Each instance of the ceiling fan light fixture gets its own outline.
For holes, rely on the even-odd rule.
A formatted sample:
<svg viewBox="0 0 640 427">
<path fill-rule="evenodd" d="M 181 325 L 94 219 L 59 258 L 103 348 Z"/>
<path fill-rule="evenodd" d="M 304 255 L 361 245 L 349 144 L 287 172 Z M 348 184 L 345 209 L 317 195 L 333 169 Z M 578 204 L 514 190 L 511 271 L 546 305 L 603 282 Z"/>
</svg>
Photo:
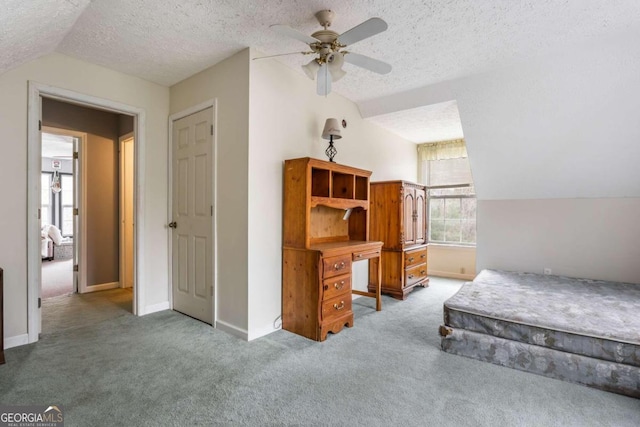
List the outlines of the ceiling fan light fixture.
<svg viewBox="0 0 640 427">
<path fill-rule="evenodd" d="M 344 58 L 343 54 L 339 52 L 335 52 L 327 56 L 328 67 L 333 81 L 337 81 L 346 75 L 346 71 L 343 70 L 342 67 L 344 63 Z"/>
<path fill-rule="evenodd" d="M 305 73 L 311 80 L 315 80 L 316 75 L 320 67 L 319 63 L 314 59 L 307 64 L 302 66 L 302 68 Z"/>
<path fill-rule="evenodd" d="M 341 69 L 332 69 L 330 66 L 329 71 L 330 72 L 332 79 L 332 81 L 335 82 L 337 81 L 346 75 L 346 71 L 345 71 Z"/>
<path fill-rule="evenodd" d="M 317 95 L 326 96 L 331 92 L 331 83 L 337 81 L 347 74 L 343 69 L 343 63 L 346 62 L 379 74 L 388 74 L 391 70 L 391 65 L 373 58 L 344 50 L 348 46 L 387 30 L 388 26 L 383 19 L 375 17 L 369 19 L 341 34 L 327 28 L 331 26 L 335 13 L 329 10 L 322 10 L 315 15 L 323 29 L 315 32 L 308 36 L 286 25 L 278 24 L 269 27 L 282 35 L 301 41 L 308 45 L 310 52 L 300 52 L 306 54 L 313 54 L 317 57 L 307 64 L 302 66 L 303 71 L 312 80 L 316 80 L 317 86 Z M 352 53 L 347 57 L 343 56 L 348 53 Z"/>
</svg>

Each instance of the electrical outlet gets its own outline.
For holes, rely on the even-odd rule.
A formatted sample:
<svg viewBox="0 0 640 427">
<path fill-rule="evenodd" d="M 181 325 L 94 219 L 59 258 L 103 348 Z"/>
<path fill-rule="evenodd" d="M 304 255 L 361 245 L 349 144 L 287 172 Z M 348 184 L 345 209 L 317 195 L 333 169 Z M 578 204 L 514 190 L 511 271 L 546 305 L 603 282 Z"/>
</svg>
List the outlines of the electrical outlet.
<svg viewBox="0 0 640 427">
<path fill-rule="evenodd" d="M 544 275 L 551 275 L 552 273 L 552 269 L 550 268 L 544 268 L 543 271 Z"/>
</svg>

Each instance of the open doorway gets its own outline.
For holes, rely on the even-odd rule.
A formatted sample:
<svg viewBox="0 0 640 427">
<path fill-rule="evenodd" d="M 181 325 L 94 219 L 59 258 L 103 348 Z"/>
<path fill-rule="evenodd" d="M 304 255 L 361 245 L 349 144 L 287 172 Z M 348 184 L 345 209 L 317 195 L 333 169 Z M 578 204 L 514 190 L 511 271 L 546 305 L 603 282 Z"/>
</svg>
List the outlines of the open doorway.
<svg viewBox="0 0 640 427">
<path fill-rule="evenodd" d="M 41 170 L 41 215 L 40 219 L 41 235 L 42 283 L 41 296 L 43 300 L 77 292 L 78 287 L 74 267 L 77 263 L 77 251 L 80 234 L 74 211 L 79 205 L 77 178 L 78 174 L 77 158 L 73 155 L 78 152 L 81 143 L 86 135 L 60 129 L 46 128 L 42 131 Z"/>
<path fill-rule="evenodd" d="M 136 222 L 142 226 L 140 210 L 143 205 L 137 195 L 138 184 L 141 175 L 137 167 L 144 140 L 144 132 L 139 131 L 138 122 L 144 120 L 144 110 L 65 90 L 30 82 L 29 113 L 29 165 L 28 169 L 29 193 L 29 212 L 36 211 L 37 217 L 28 215 L 28 263 L 29 267 L 28 308 L 29 342 L 38 341 L 40 332 L 50 332 L 56 328 L 43 328 L 43 316 L 67 327 L 68 322 L 59 315 L 73 311 L 86 321 L 86 316 L 101 318 L 115 308 L 134 314 L 141 314 L 142 296 L 139 292 L 139 230 L 135 228 Z M 127 194 L 121 198 L 121 137 L 127 135 Z M 71 301 L 76 306 L 60 310 L 53 316 L 45 316 L 47 301 L 54 301 L 52 294 L 60 295 L 57 299 Z M 121 254 L 120 230 L 125 210 L 128 214 L 127 224 L 134 228 L 128 234 L 128 245 L 126 255 Z M 62 144 L 75 145 L 72 152 L 52 154 L 44 140 L 54 140 L 63 148 Z M 128 278 L 126 285 L 122 280 L 120 272 L 122 259 L 126 259 Z M 51 290 L 51 276 L 59 278 L 59 289 Z M 44 270 L 57 264 L 64 265 L 59 272 Z M 59 230 L 61 238 L 58 247 L 52 240 Z M 68 156 L 72 165 L 70 174 L 64 161 Z M 120 209 L 124 202 L 128 209 Z"/>
</svg>

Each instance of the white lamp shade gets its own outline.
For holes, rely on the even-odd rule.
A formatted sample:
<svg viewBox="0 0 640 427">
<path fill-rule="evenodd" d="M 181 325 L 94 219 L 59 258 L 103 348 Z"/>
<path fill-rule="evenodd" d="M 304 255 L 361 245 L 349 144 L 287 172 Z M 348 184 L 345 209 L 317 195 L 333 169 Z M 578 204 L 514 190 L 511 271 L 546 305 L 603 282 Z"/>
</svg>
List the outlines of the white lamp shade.
<svg viewBox="0 0 640 427">
<path fill-rule="evenodd" d="M 346 75 L 346 73 L 344 70 L 340 69 L 332 70 L 334 69 L 329 68 L 329 71 L 332 77 L 333 82 L 337 81 Z"/>
<path fill-rule="evenodd" d="M 326 120 L 326 121 L 322 135 L 322 138 L 328 140 L 333 136 L 333 140 L 341 139 L 340 129 L 338 120 L 334 118 L 330 118 Z"/>
<path fill-rule="evenodd" d="M 341 52 L 337 52 L 330 55 L 328 59 L 328 68 L 334 82 L 337 81 L 346 75 L 346 72 L 342 69 L 344 62 L 344 56 Z"/>
<path fill-rule="evenodd" d="M 312 80 L 314 80 L 320 66 L 315 59 L 314 59 L 307 64 L 302 66 L 302 68 L 307 76 Z"/>
</svg>

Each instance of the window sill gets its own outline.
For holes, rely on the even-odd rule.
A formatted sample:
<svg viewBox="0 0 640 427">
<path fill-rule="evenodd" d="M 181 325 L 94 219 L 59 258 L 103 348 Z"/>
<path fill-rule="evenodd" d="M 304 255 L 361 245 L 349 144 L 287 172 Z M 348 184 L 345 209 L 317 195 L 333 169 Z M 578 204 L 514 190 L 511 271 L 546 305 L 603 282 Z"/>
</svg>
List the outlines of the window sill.
<svg viewBox="0 0 640 427">
<path fill-rule="evenodd" d="M 445 243 L 437 243 L 433 242 L 435 243 L 428 243 L 429 248 L 430 247 L 440 247 L 444 248 L 461 249 L 476 249 L 476 245 L 475 244 L 463 245 L 465 244 Z"/>
</svg>

